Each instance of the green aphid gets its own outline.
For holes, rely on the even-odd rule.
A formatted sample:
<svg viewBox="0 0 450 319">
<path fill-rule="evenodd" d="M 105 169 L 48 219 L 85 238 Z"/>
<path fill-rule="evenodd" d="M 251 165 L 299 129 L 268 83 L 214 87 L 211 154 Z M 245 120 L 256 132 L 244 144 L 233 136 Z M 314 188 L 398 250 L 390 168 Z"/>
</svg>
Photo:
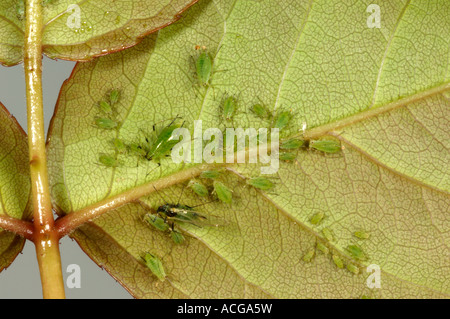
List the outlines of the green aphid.
<svg viewBox="0 0 450 319">
<path fill-rule="evenodd" d="M 220 172 L 219 171 L 211 170 L 206 170 L 208 171 L 203 171 L 200 175 L 201 178 L 214 179 L 218 178 L 220 176 Z"/>
<path fill-rule="evenodd" d="M 166 274 L 161 261 L 159 258 L 152 254 L 148 252 L 146 253 L 145 253 L 144 257 L 141 257 L 144 261 L 146 265 L 159 280 L 164 281 L 166 277 Z"/>
<path fill-rule="evenodd" d="M 174 243 L 179 244 L 183 243 L 185 240 L 184 236 L 179 232 L 176 231 L 172 231 L 171 233 L 172 241 L 173 239 Z"/>
<path fill-rule="evenodd" d="M 169 230 L 169 224 L 162 218 L 158 216 L 151 214 L 146 214 L 143 219 L 145 222 L 152 226 L 161 231 L 165 231 Z"/>
<path fill-rule="evenodd" d="M 222 109 L 222 117 L 227 121 L 233 120 L 232 119 L 236 110 L 237 104 L 237 102 L 235 98 L 231 96 L 230 96 L 225 99 Z"/>
<path fill-rule="evenodd" d="M 201 183 L 195 180 L 193 180 L 189 182 L 188 187 L 190 187 L 196 194 L 200 196 L 205 197 L 209 195 L 208 189 Z"/>
<path fill-rule="evenodd" d="M 304 144 L 304 141 L 300 139 L 297 139 L 293 138 L 286 141 L 283 141 L 280 146 L 280 149 L 286 149 L 288 150 L 297 149 L 301 148 Z"/>
<path fill-rule="evenodd" d="M 272 118 L 272 114 L 268 109 L 268 108 L 260 104 L 256 104 L 251 107 L 251 111 L 258 117 L 265 120 Z"/>
<path fill-rule="evenodd" d="M 322 139 L 318 140 L 313 140 L 309 142 L 309 147 L 325 153 L 336 153 L 341 151 L 341 146 L 339 141 L 334 139 Z"/>
<path fill-rule="evenodd" d="M 211 78 L 212 71 L 213 65 L 213 61 L 210 55 L 206 51 L 203 47 L 202 51 L 195 62 L 196 72 L 199 83 L 202 86 L 209 86 L 209 82 Z"/>
<path fill-rule="evenodd" d="M 121 164 L 117 158 L 115 158 L 115 156 L 104 154 L 103 154 L 99 156 L 99 163 L 104 166 L 109 167 L 119 167 Z"/>
<path fill-rule="evenodd" d="M 108 118 L 96 118 L 95 121 L 96 126 L 99 128 L 109 130 L 115 129 L 118 127 L 118 123 L 115 121 Z"/>
<path fill-rule="evenodd" d="M 333 241 L 333 236 L 331 230 L 328 228 L 326 227 L 322 229 L 322 233 L 325 238 L 329 241 Z"/>
<path fill-rule="evenodd" d="M 113 112 L 112 106 L 107 102 L 106 101 L 102 101 L 99 103 L 99 107 L 102 112 L 108 114 L 112 114 Z"/>
<path fill-rule="evenodd" d="M 359 260 L 366 260 L 367 257 L 360 247 L 356 245 L 348 245 L 346 249 L 346 250 L 354 259 Z"/>
<path fill-rule="evenodd" d="M 292 161 L 296 159 L 297 158 L 297 154 L 290 152 L 283 152 L 279 154 L 279 159 L 285 161 Z"/>
<path fill-rule="evenodd" d="M 329 249 L 323 244 L 319 242 L 316 246 L 318 250 L 319 250 L 326 255 L 329 253 Z"/>
<path fill-rule="evenodd" d="M 359 274 L 359 268 L 355 265 L 350 263 L 346 265 L 347 270 L 348 270 L 352 273 L 356 275 Z"/>
<path fill-rule="evenodd" d="M 368 239 L 370 236 L 371 235 L 367 232 L 363 230 L 358 230 L 360 231 L 356 231 L 352 234 L 356 237 L 360 239 Z"/>
<path fill-rule="evenodd" d="M 276 115 L 274 123 L 274 128 L 278 128 L 280 130 L 284 129 L 289 123 L 292 118 L 292 116 L 291 112 L 287 111 L 284 111 Z"/>
<path fill-rule="evenodd" d="M 120 97 L 120 91 L 116 89 L 113 89 L 110 93 L 109 98 L 111 105 L 114 105 L 119 101 Z"/>
<path fill-rule="evenodd" d="M 180 141 L 173 138 L 173 132 L 182 126 L 173 122 L 168 126 L 164 127 L 158 135 L 156 139 L 146 153 L 145 158 L 148 160 L 158 160 L 164 156 L 173 149 L 172 148 Z"/>
<path fill-rule="evenodd" d="M 303 257 L 303 261 L 308 262 L 310 262 L 313 258 L 315 254 L 315 250 L 313 249 L 309 250 Z"/>
<path fill-rule="evenodd" d="M 262 177 L 257 177 L 249 179 L 246 182 L 247 184 L 259 189 L 264 190 L 268 190 L 272 189 L 275 185 L 273 182 L 266 178 Z"/>
<path fill-rule="evenodd" d="M 127 152 L 127 147 L 125 143 L 120 139 L 118 138 L 114 138 L 112 141 L 112 143 L 114 147 L 117 152 L 123 154 Z"/>
<path fill-rule="evenodd" d="M 339 256 L 335 255 L 332 255 L 332 259 L 335 264 L 338 268 L 342 269 L 344 268 L 344 264 L 342 260 Z"/>
<path fill-rule="evenodd" d="M 325 216 L 323 212 L 318 212 L 320 213 L 316 213 L 310 220 L 311 224 L 316 225 L 320 224 L 322 221 L 324 217 Z"/>
<path fill-rule="evenodd" d="M 223 202 L 226 203 L 230 204 L 232 201 L 232 191 L 221 182 L 217 181 L 214 181 L 213 185 L 214 187 L 214 191 L 219 199 Z"/>
</svg>

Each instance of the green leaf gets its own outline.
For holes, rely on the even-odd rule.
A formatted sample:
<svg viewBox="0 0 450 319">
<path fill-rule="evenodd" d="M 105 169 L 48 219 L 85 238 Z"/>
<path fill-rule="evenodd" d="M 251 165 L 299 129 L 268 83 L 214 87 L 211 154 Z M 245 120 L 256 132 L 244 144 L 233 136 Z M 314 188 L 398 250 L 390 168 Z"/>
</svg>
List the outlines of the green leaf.
<svg viewBox="0 0 450 319">
<path fill-rule="evenodd" d="M 18 0 L 3 0 L 0 4 L 0 63 L 7 66 L 11 66 L 20 63 L 23 57 L 24 33 L 24 21 L 21 15 L 22 9 L 18 4 Z"/>
<path fill-rule="evenodd" d="M 29 200 L 31 192 L 31 187 L 29 178 L 28 155 L 28 150 L 26 134 L 15 120 L 4 107 L 0 102 L 0 214 L 19 219 L 25 219 L 30 215 L 31 211 L 29 204 Z M 10 232 L 5 231 L 0 228 L 0 271 L 9 266 L 21 251 L 25 243 L 25 239 Z"/>
<path fill-rule="evenodd" d="M 194 120 L 203 120 L 203 129 L 226 126 L 221 116 L 221 101 L 227 96 L 238 97 L 233 127 L 269 127 L 272 123 L 253 114 L 249 108 L 257 103 L 265 104 L 274 115 L 287 111 L 293 113 L 289 126 L 283 129 L 282 138 L 298 136 L 306 124 L 305 136 L 321 137 L 331 135 L 339 139 L 343 149 L 337 154 L 327 154 L 302 147 L 293 162 L 281 162 L 274 189 L 267 192 L 246 185 L 245 179 L 260 176 L 260 165 L 234 165 L 221 172 L 219 180 L 234 192 L 232 204 L 216 201 L 196 208 L 200 214 L 214 215 L 228 222 L 217 228 L 175 224 L 187 240 L 181 244 L 173 243 L 169 234 L 148 226 L 142 221 L 145 206 L 132 203 L 104 215 L 71 234 L 99 265 L 103 266 L 136 297 L 209 298 L 357 298 L 364 296 L 390 298 L 448 298 L 450 293 L 449 228 L 449 132 L 449 40 L 441 36 L 450 32 L 450 22 L 445 18 L 450 6 L 446 1 L 377 1 L 382 11 L 382 29 L 366 27 L 368 0 L 345 5 L 342 1 L 201 1 L 179 22 L 146 39 L 137 47 L 85 64 L 78 64 L 70 80 L 64 85 L 51 130 L 49 144 L 50 175 L 54 200 L 61 214 L 78 210 L 107 198 L 170 175 L 179 184 L 140 199 L 154 208 L 165 203 L 178 203 L 192 207 L 206 202 L 192 192 L 183 191 L 189 182 L 181 179 L 181 172 L 197 164 L 179 165 L 164 158 L 159 165 L 151 161 L 139 161 L 131 154 L 118 155 L 124 164 L 116 168 L 99 167 L 96 163 L 99 153 L 111 152 L 110 140 L 117 137 L 130 144 L 152 135 L 153 123 L 160 126 L 179 115 L 192 132 Z M 117 119 L 122 124 L 117 131 L 99 130 L 91 124 L 98 112 L 97 104 L 114 87 L 122 91 L 117 107 Z M 215 60 L 210 86 L 199 87 L 195 74 L 196 46 L 204 46 Z M 157 255 L 163 264 L 168 279 L 162 284 L 141 261 L 140 256 L 145 250 Z M 370 263 L 381 267 L 381 289 L 369 289 L 366 283 Z M 355 260 L 345 249 L 356 244 L 364 252 L 365 260 Z M 307 263 L 302 258 L 318 245 L 329 248 L 330 254 L 315 253 Z M 363 228 L 371 237 L 359 243 L 352 233 Z M 325 214 L 320 224 L 311 224 L 311 218 L 319 213 Z M 331 242 L 322 235 L 325 227 L 333 233 Z"/>
<path fill-rule="evenodd" d="M 90 60 L 95 57 L 118 51 L 132 46 L 140 42 L 143 37 L 168 25 L 179 19 L 184 11 L 199 0 L 137 0 L 131 1 L 127 0 L 107 1 L 109 0 L 84 1 L 58 0 L 45 3 L 44 8 L 44 30 L 42 43 L 45 54 L 49 57 L 80 61 Z M 23 9 L 19 9 L 23 0 L 4 0 L 0 5 L 0 63 L 7 65 L 13 65 L 21 62 L 23 58 L 22 54 L 24 37 L 24 20 Z"/>
</svg>

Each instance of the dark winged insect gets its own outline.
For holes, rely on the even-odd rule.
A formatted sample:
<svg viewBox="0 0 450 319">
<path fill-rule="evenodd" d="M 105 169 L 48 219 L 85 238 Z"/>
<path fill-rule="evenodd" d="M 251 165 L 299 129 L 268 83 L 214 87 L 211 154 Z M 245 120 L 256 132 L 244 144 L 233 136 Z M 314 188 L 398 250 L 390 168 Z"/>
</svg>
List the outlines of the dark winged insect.
<svg viewBox="0 0 450 319">
<path fill-rule="evenodd" d="M 162 205 L 157 208 L 157 212 L 166 222 L 170 223 L 172 230 L 175 222 L 178 222 L 190 224 L 200 227 L 211 226 L 220 226 L 224 223 L 218 220 L 217 218 L 203 215 L 195 211 L 195 207 L 179 204 L 173 204 L 167 203 Z"/>
<path fill-rule="evenodd" d="M 195 208 L 204 204 L 196 206 L 191 206 L 180 204 L 179 203 L 175 204 L 168 203 L 163 199 L 165 203 L 157 208 L 156 213 L 163 219 L 165 223 L 169 223 L 170 226 L 173 232 L 175 222 L 185 223 L 194 225 L 200 227 L 209 226 L 213 226 L 217 227 L 225 224 L 225 223 L 222 219 L 215 216 L 206 216 L 197 212 Z M 181 192 L 180 199 L 183 193 Z"/>
</svg>

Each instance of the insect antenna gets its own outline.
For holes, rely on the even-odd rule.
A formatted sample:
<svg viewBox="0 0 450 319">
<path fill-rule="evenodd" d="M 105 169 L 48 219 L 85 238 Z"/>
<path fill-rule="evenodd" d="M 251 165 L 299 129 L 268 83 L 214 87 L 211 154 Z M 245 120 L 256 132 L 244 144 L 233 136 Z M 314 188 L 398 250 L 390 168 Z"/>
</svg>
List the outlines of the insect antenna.
<svg viewBox="0 0 450 319">
<path fill-rule="evenodd" d="M 184 186 L 181 193 L 177 203 L 177 205 L 179 205 L 180 201 L 186 187 L 187 186 Z"/>
<path fill-rule="evenodd" d="M 161 194 L 159 194 L 159 193 L 155 186 L 153 185 L 154 190 L 155 190 L 158 195 L 163 201 L 164 203 L 168 203 L 168 200 L 167 202 Z"/>
<path fill-rule="evenodd" d="M 162 120 L 157 122 L 153 124 L 152 129 L 153 127 L 153 131 L 156 131 L 156 125 L 163 122 L 167 121 L 168 119 L 164 120 Z M 181 118 L 178 113 L 172 120 L 168 126 L 170 126 L 179 118 Z"/>
<path fill-rule="evenodd" d="M 193 208 L 194 208 L 206 205 L 212 203 L 217 202 L 217 200 L 213 200 L 211 201 L 197 205 L 193 206 L 190 207 Z"/>
</svg>

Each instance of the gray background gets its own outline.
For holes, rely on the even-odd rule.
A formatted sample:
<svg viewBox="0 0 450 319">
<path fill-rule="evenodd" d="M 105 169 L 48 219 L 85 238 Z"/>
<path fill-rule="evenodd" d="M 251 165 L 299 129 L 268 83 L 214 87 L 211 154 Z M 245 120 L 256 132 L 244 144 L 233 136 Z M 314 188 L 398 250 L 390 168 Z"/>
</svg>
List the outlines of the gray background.
<svg viewBox="0 0 450 319">
<path fill-rule="evenodd" d="M 77 243 L 66 237 L 61 240 L 60 245 L 64 282 L 71 273 L 66 271 L 69 264 L 78 264 L 81 269 L 81 288 L 66 288 L 66 297 L 71 299 L 84 298 L 132 298 L 124 288 L 113 279 L 110 275 L 95 264 L 79 247 Z M 42 298 L 42 292 L 34 244 L 27 240 L 22 254 L 19 254 L 10 267 L 0 273 L 0 298 Z M 26 131 L 27 127 L 25 88 L 23 64 L 9 68 L 0 66 L 0 100 Z M 43 83 L 45 124 L 47 131 L 51 119 L 61 85 L 70 75 L 75 63 L 66 61 L 55 61 L 44 57 L 43 64 Z"/>
</svg>

